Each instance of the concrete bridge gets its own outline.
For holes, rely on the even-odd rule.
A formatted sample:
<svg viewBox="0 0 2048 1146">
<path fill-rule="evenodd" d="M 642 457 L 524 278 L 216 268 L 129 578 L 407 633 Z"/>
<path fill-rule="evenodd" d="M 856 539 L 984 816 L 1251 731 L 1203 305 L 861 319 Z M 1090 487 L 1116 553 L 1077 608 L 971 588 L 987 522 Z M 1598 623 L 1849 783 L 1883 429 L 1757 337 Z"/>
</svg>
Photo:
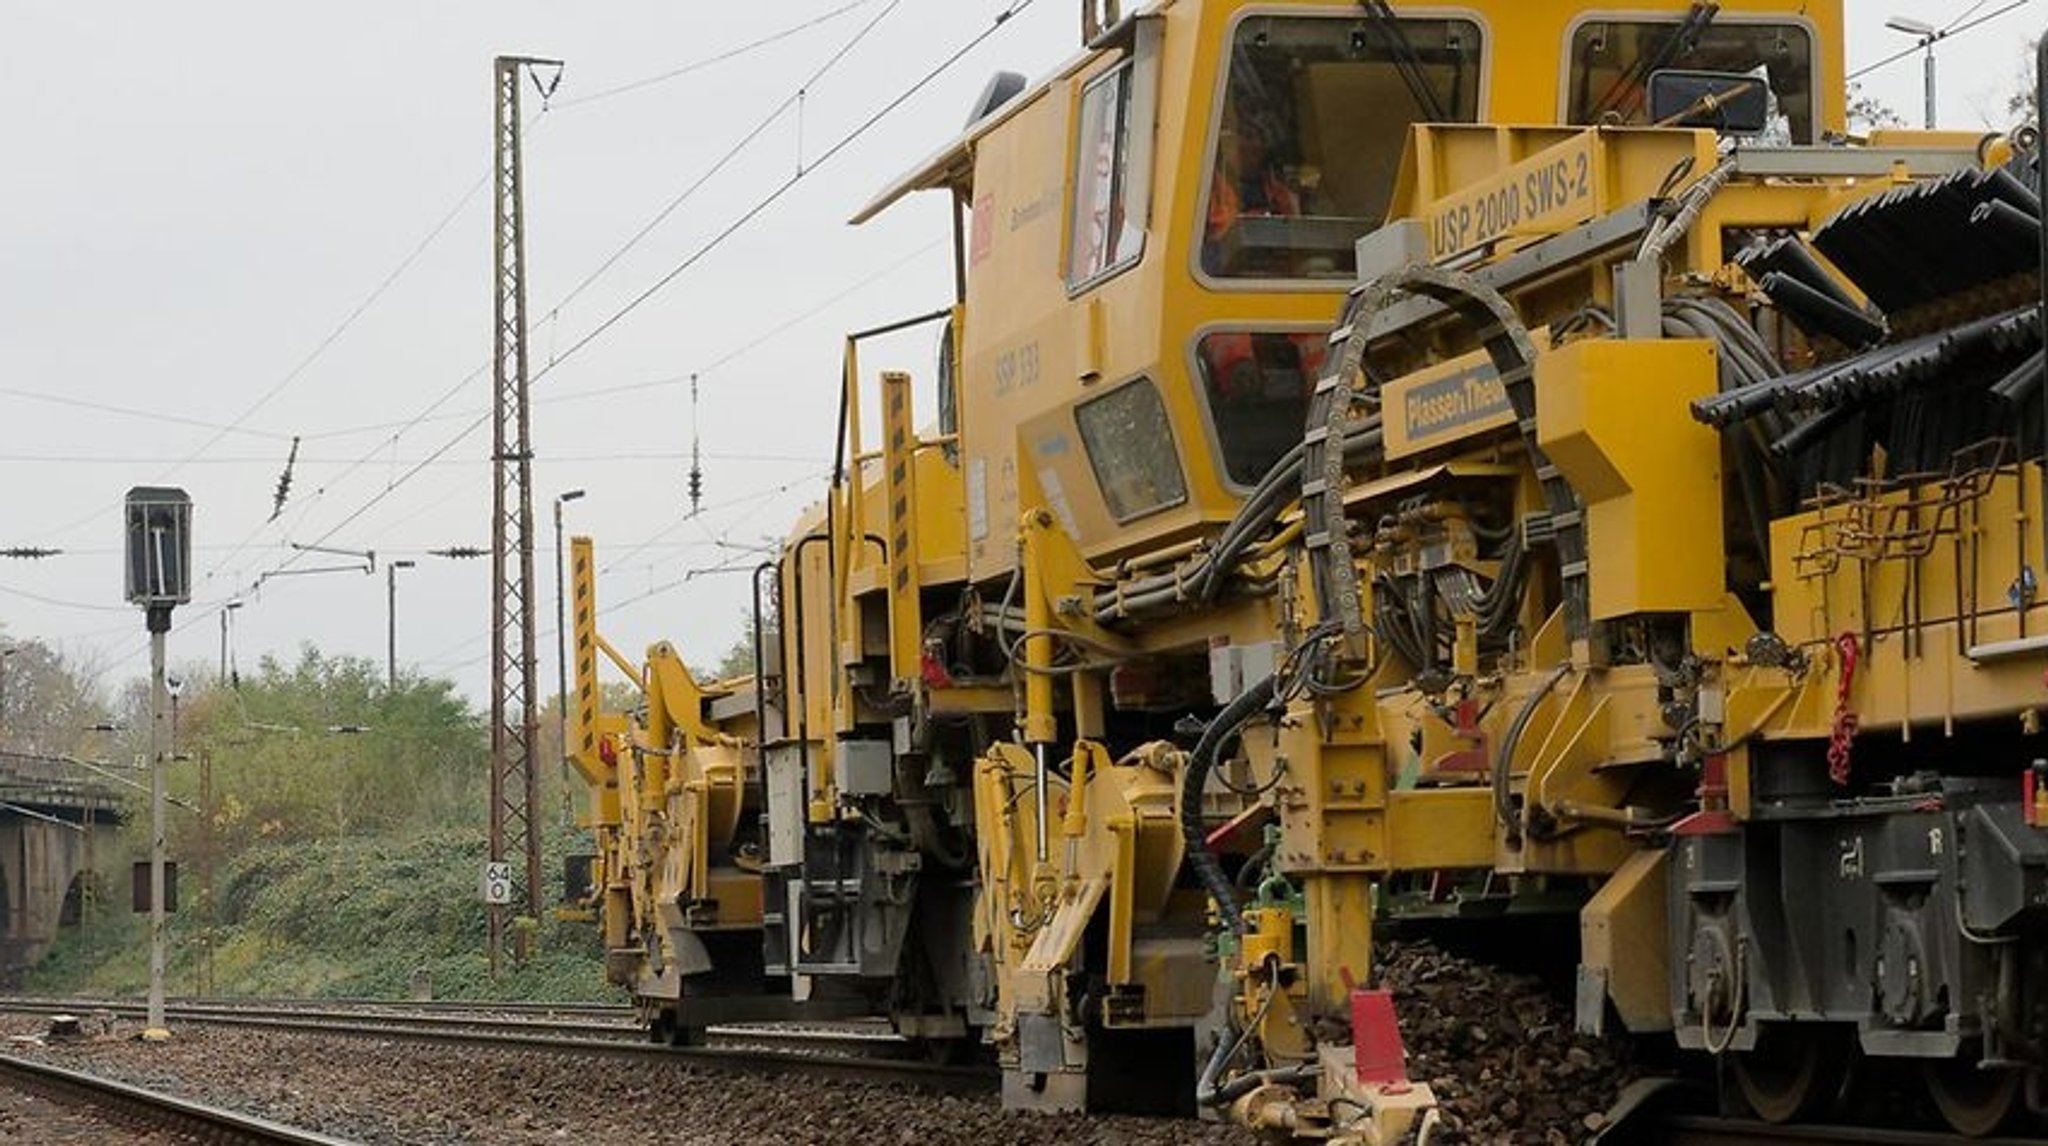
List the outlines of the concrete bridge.
<svg viewBox="0 0 2048 1146">
<path fill-rule="evenodd" d="M 115 837 L 127 814 L 120 789 L 94 781 L 82 767 L 63 760 L 0 752 L 0 985 L 12 985 L 47 952 L 64 928 L 77 925 L 88 903 L 105 904 L 127 881 L 108 879 L 108 872 L 128 867 Z"/>
</svg>

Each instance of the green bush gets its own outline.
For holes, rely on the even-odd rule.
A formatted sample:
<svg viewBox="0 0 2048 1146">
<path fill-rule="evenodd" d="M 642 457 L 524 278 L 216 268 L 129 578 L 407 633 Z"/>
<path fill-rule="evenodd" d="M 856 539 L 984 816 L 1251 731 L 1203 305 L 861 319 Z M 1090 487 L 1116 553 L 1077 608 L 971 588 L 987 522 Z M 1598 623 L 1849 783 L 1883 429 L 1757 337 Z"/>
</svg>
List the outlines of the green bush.
<svg viewBox="0 0 2048 1146">
<path fill-rule="evenodd" d="M 479 896 L 488 794 L 488 731 L 445 682 L 406 678 L 387 688 L 376 665 L 307 650 L 290 669 L 268 658 L 239 689 L 213 689 L 185 701 L 178 748 L 198 765 L 172 765 L 172 795 L 198 812 L 173 811 L 167 837 L 171 857 L 180 860 L 180 913 L 171 918 L 167 987 L 174 996 L 199 993 L 209 947 L 213 994 L 249 997 L 406 997 L 423 970 L 437 998 L 593 1001 L 618 998 L 603 982 L 601 945 L 592 925 L 544 918 L 507 926 L 507 951 L 493 979 L 487 950 L 488 916 Z M 123 903 L 97 903 L 32 972 L 27 989 L 48 994 L 139 994 L 147 987 L 147 928 Z M 558 874 L 564 855 L 589 849 L 582 833 L 548 819 L 544 871 Z M 102 862 L 112 871 L 146 855 L 146 809 L 131 809 L 121 854 Z M 558 770 L 543 765 L 544 799 L 536 814 L 559 807 Z M 514 930 L 528 930 L 530 958 L 518 965 L 509 956 Z M 544 891 L 550 901 L 557 885 L 551 873 Z"/>
</svg>

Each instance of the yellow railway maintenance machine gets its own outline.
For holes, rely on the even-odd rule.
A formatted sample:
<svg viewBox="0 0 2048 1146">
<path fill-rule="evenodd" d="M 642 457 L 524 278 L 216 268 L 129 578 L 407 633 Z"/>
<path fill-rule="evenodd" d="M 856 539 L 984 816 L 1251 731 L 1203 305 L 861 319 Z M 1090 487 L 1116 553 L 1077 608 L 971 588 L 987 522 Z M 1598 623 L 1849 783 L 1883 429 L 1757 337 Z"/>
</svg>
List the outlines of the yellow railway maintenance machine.
<svg viewBox="0 0 2048 1146">
<path fill-rule="evenodd" d="M 933 407 L 920 423 L 907 375 L 863 385 L 860 333 L 847 339 L 835 481 L 756 582 L 762 674 L 724 698 L 699 689 L 665 648 L 648 659 L 644 718 L 599 712 L 588 545 L 578 542 L 578 761 L 594 788 L 610 971 L 675 1038 L 702 1027 L 719 992 L 880 1009 L 939 1053 L 990 1044 L 1016 1106 L 1217 1110 L 1281 1137 L 1391 1143 L 1427 1118 L 1432 1096 L 1405 1077 L 1387 998 L 1372 991 L 1374 919 L 1408 911 L 1517 919 L 1543 907 L 1579 917 L 1579 1016 L 1724 1058 L 1747 1101 L 1772 1119 L 1806 1112 L 1854 1055 L 1920 1060 L 1937 1103 L 1959 1128 L 1986 1130 L 2039 1091 L 2045 792 L 2034 786 L 2043 668 L 2039 205 L 2004 141 L 1914 132 L 1847 141 L 1840 0 L 1580 4 L 1534 0 L 1434 4 L 1173 0 L 1133 11 L 1085 5 L 1086 51 L 1037 87 L 999 76 L 962 136 L 859 213 L 932 189 L 954 202 L 959 297 L 921 321 L 944 326 Z"/>
</svg>

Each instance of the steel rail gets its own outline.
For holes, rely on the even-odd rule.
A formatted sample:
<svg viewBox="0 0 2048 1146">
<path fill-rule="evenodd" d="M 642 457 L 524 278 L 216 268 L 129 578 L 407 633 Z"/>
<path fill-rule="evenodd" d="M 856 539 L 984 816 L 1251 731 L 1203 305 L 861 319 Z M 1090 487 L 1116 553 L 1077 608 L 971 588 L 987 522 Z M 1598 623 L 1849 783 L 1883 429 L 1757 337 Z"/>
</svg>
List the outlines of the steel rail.
<svg viewBox="0 0 2048 1146">
<path fill-rule="evenodd" d="M 168 1018 L 201 1024 L 298 1033 L 405 1040 L 414 1042 L 587 1056 L 595 1055 L 677 1062 L 703 1069 L 762 1075 L 795 1075 L 839 1081 L 873 1083 L 935 1093 L 978 1094 L 996 1090 L 1000 1077 L 990 1068 L 932 1063 L 906 1056 L 916 1044 L 892 1035 L 826 1030 L 774 1030 L 744 1026 L 714 1027 L 709 1033 L 734 1045 L 680 1047 L 648 1042 L 643 1028 L 619 1026 L 586 1027 L 525 1021 L 354 1013 L 334 1019 L 289 1009 L 273 1011 L 171 1008 Z M 92 1008 L 120 1013 L 135 1011 L 133 1003 Z M 829 1053 L 787 1049 L 796 1044 L 835 1048 Z M 0 1009 L 32 1010 L 18 1000 L 0 1001 Z"/>
<path fill-rule="evenodd" d="M 616 1038 L 587 1038 L 503 1031 L 491 1033 L 445 1027 L 295 1021 L 290 1018 L 247 1015 L 195 1019 L 209 1024 L 351 1037 L 392 1038 L 443 1045 L 676 1062 L 699 1068 L 757 1075 L 796 1075 L 837 1081 L 875 1083 L 937 1093 L 972 1094 L 992 1092 L 1000 1081 L 994 1069 L 945 1065 L 865 1054 L 813 1054 L 790 1050 L 743 1046 L 674 1046 Z"/>
<path fill-rule="evenodd" d="M 1857 1143 L 1863 1146 L 1957 1146 L 1968 1142 L 1972 1146 L 2040 1146 L 2040 1138 L 1968 1138 L 1948 1132 L 1887 1129 L 1867 1126 L 1818 1125 L 1774 1125 L 1753 1120 L 1702 1116 L 1668 1116 L 1655 1121 L 1651 1140 L 1667 1146 L 1723 1146 L 1728 1143 L 1742 1143 L 1757 1146 L 1807 1146 L 1830 1143 Z"/>
<path fill-rule="evenodd" d="M 289 1028 L 324 1023 L 348 1027 L 373 1027 L 380 1033 L 432 1028 L 463 1032 L 501 1031 L 516 1034 L 541 1031 L 551 1035 L 603 1040 L 637 1041 L 648 1038 L 647 1028 L 633 1021 L 630 1009 L 583 1012 L 574 1009 L 541 1008 L 513 1013 L 493 1004 L 371 1003 L 336 1007 L 332 1001 L 300 1001 L 280 1004 L 240 1005 L 209 1003 L 173 1004 L 166 1012 L 172 1018 L 191 1022 L 262 1023 Z M 880 1025 L 846 1023 L 826 1028 L 789 1023 L 712 1024 L 705 1032 L 712 1046 L 802 1047 L 814 1055 L 829 1048 L 842 1053 L 895 1058 L 916 1057 L 917 1044 Z M 0 999 L 0 1011 L 53 1015 L 102 1012 L 130 1018 L 142 1012 L 140 1005 L 125 1001 Z"/>
<path fill-rule="evenodd" d="M 166 1004 L 175 1008 L 199 1008 L 288 1010 L 384 1010 L 403 1012 L 466 1014 L 530 1014 L 632 1020 L 635 1013 L 632 1004 L 436 999 L 428 1000 L 362 997 L 296 997 L 172 996 Z M 36 996 L 0 994 L 0 1011 L 12 1008 L 44 1013 L 59 1009 L 69 1011 L 115 1009 L 129 1004 L 129 1000 L 68 996 Z"/>
<path fill-rule="evenodd" d="M 66 1105 L 108 1112 L 114 1119 L 141 1121 L 149 1126 L 174 1130 L 206 1142 L 235 1146 L 358 1146 L 353 1141 L 115 1081 L 9 1055 L 0 1055 L 0 1085 L 39 1094 Z"/>
</svg>

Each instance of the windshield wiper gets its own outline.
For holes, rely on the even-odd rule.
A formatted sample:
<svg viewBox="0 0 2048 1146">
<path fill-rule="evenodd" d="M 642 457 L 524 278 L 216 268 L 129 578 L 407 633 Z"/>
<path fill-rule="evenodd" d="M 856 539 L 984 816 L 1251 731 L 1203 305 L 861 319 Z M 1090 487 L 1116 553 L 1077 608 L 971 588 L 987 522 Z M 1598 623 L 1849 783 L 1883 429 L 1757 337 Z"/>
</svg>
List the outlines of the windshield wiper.
<svg viewBox="0 0 2048 1146">
<path fill-rule="evenodd" d="M 1367 18 L 1386 43 L 1392 62 L 1414 101 L 1425 114 L 1426 122 L 1447 122 L 1451 119 L 1423 70 L 1420 56 L 1387 0 L 1362 0 L 1361 5 Z"/>
<path fill-rule="evenodd" d="M 1649 76 L 1669 65 L 1677 55 L 1706 31 L 1718 14 L 1718 0 L 1695 0 L 1686 16 L 1659 42 L 1654 50 L 1637 58 L 1588 113 L 1589 121 L 1596 123 L 1609 113 L 1631 114 L 1644 98 L 1644 86 Z"/>
</svg>

